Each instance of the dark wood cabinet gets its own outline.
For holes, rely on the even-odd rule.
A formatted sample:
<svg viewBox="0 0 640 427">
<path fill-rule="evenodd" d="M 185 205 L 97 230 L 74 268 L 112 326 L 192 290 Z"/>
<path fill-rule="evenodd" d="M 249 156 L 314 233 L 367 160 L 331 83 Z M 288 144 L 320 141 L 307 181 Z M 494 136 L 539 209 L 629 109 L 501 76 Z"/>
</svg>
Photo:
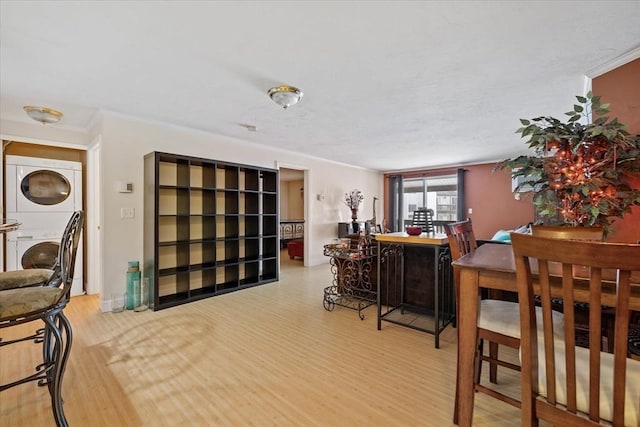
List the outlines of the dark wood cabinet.
<svg viewBox="0 0 640 427">
<path fill-rule="evenodd" d="M 276 170 L 166 153 L 152 152 L 145 156 L 144 233 L 144 273 L 149 279 L 150 305 L 155 310 L 278 280 L 278 214 L 277 210 L 278 174 Z"/>
</svg>

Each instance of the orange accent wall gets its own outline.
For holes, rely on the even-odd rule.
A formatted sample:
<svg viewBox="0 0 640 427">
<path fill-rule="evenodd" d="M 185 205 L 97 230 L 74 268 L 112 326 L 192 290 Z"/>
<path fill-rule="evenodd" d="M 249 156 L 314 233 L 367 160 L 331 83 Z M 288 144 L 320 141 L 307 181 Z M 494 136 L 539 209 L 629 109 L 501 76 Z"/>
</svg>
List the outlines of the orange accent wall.
<svg viewBox="0 0 640 427">
<path fill-rule="evenodd" d="M 491 239 L 498 230 L 511 230 L 534 221 L 534 209 L 530 195 L 523 195 L 520 200 L 516 200 L 511 189 L 511 174 L 506 171 L 491 172 L 496 163 L 465 166 L 465 207 L 466 217 L 471 218 L 473 223 L 474 233 L 478 239 Z M 468 214 L 469 207 L 473 210 L 472 214 Z"/>
<path fill-rule="evenodd" d="M 610 117 L 617 117 L 618 121 L 627 125 L 627 131 L 633 135 L 640 134 L 640 77 L 640 59 L 637 59 L 593 79 L 592 84 L 592 90 L 595 95 L 600 95 L 603 103 L 610 103 Z M 623 219 L 614 222 L 615 231 L 606 241 L 633 243 L 640 241 L 640 207 L 634 206 L 631 213 L 626 215 Z M 629 179 L 630 185 L 634 188 L 640 188 L 640 175 Z"/>
<path fill-rule="evenodd" d="M 491 172 L 496 163 L 489 164 L 467 165 L 463 167 L 465 171 L 465 218 L 471 218 L 473 222 L 474 233 L 477 239 L 491 239 L 498 230 L 510 230 L 533 221 L 534 217 L 534 209 L 530 196 L 523 196 L 520 200 L 516 200 L 511 190 L 511 175 L 505 171 Z M 455 173 L 456 169 L 448 168 L 416 172 L 407 172 L 403 175 L 415 177 L 419 176 Z M 384 194 L 385 218 L 389 218 L 388 179 L 385 175 L 384 186 Z M 471 207 L 472 213 L 467 213 Z"/>
</svg>

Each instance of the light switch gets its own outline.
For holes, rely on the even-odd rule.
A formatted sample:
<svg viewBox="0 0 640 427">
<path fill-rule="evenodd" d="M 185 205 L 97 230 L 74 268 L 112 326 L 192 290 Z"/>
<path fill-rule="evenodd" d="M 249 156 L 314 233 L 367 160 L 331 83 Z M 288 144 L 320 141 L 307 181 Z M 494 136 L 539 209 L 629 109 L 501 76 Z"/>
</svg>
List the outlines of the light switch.
<svg viewBox="0 0 640 427">
<path fill-rule="evenodd" d="M 124 219 L 133 219 L 135 215 L 135 209 L 133 208 L 121 208 L 121 218 Z"/>
<path fill-rule="evenodd" d="M 468 208 L 468 214 L 472 214 L 473 213 L 473 209 L 472 208 Z"/>
</svg>

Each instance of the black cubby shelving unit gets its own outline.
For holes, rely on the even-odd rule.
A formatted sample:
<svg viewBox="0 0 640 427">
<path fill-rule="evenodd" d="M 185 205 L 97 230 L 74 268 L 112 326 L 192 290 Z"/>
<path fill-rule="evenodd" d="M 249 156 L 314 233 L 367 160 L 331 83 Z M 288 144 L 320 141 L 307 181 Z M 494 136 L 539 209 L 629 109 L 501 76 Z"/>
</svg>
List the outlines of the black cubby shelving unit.
<svg viewBox="0 0 640 427">
<path fill-rule="evenodd" d="M 156 310 L 278 280 L 278 174 L 276 170 L 160 152 L 146 154 L 144 161 L 145 179 L 144 224 L 144 274 L 149 280 L 149 305 Z"/>
</svg>

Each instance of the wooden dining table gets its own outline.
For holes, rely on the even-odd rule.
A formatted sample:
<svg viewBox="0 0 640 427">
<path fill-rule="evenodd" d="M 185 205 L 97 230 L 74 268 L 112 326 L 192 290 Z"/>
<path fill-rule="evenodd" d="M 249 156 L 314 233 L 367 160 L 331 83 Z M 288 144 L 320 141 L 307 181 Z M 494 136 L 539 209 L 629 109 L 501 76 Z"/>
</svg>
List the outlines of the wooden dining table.
<svg viewBox="0 0 640 427">
<path fill-rule="evenodd" d="M 459 292 L 458 321 L 458 405 L 458 425 L 462 427 L 471 426 L 473 417 L 474 399 L 474 360 L 477 337 L 477 325 L 480 288 L 497 289 L 509 291 L 517 291 L 515 263 L 511 245 L 486 243 L 480 246 L 474 251 L 460 258 L 452 263 L 454 270 L 454 279 Z M 640 312 L 640 278 L 632 275 L 632 283 L 639 283 L 631 289 L 630 309 Z M 576 277 L 587 277 L 586 270 L 575 272 Z M 537 266 L 532 264 L 532 273 L 537 273 Z M 559 286 L 555 296 L 561 296 Z M 579 291 L 585 293 L 589 292 L 586 288 Z M 611 280 L 610 286 L 615 286 L 615 281 Z M 607 305 L 615 305 L 613 300 Z M 602 303 L 608 304 L 605 298 Z"/>
</svg>

